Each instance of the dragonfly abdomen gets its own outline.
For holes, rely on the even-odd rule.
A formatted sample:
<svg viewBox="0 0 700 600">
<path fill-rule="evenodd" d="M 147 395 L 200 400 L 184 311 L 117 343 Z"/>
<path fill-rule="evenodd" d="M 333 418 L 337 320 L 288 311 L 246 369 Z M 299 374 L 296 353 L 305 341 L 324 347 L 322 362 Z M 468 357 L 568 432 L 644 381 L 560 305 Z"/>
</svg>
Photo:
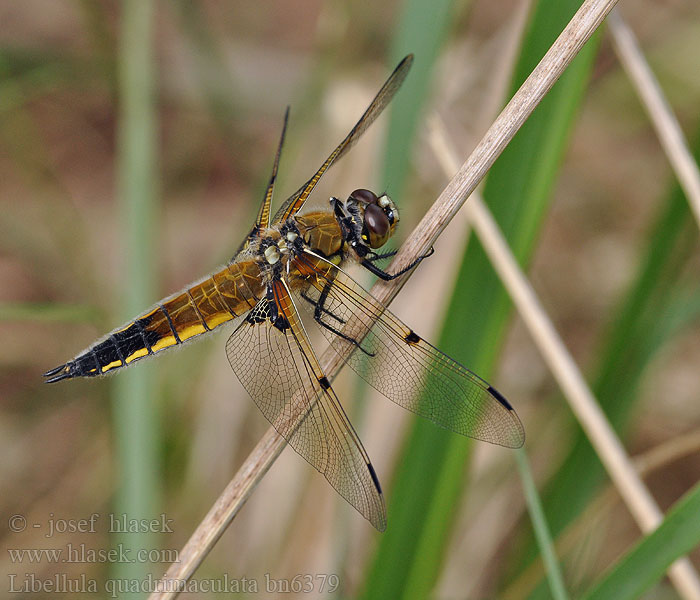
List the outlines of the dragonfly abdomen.
<svg viewBox="0 0 700 600">
<path fill-rule="evenodd" d="M 255 279 L 256 263 L 246 261 L 229 265 L 214 275 L 162 301 L 150 310 L 124 326 L 112 332 L 71 361 L 46 373 L 49 383 L 75 377 L 90 377 L 104 374 L 208 332 L 244 313 L 254 306 L 260 294 L 261 278 Z"/>
</svg>

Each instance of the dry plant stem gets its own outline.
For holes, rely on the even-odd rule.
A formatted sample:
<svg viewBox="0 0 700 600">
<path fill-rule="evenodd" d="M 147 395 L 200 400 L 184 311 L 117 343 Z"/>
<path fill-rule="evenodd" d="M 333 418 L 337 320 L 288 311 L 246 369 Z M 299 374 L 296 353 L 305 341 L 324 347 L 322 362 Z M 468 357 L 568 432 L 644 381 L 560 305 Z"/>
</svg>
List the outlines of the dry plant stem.
<svg viewBox="0 0 700 600">
<path fill-rule="evenodd" d="M 608 24 L 616 54 L 634 86 L 651 120 L 663 148 L 685 194 L 698 225 L 700 228 L 700 171 L 689 149 L 681 128 L 664 96 L 661 88 L 638 46 L 635 36 L 616 9 L 609 17 Z"/>
<path fill-rule="evenodd" d="M 634 462 L 636 467 L 642 475 L 644 475 L 667 465 L 681 458 L 695 454 L 700 452 L 700 429 L 697 429 L 674 437 L 652 448 L 641 454 L 634 457 Z"/>
<path fill-rule="evenodd" d="M 579 370 L 520 268 L 496 222 L 478 194 L 474 194 L 466 208 L 470 222 L 492 264 L 564 394 L 570 406 L 586 433 L 619 493 L 642 531 L 647 534 L 663 521 L 663 514 L 646 487 Z M 676 561 L 669 569 L 669 576 L 682 598 L 700 598 L 700 580 L 688 558 Z M 431 143 L 440 163 L 448 176 L 457 168 L 457 161 L 446 137 L 444 126 L 431 127 Z"/>
<path fill-rule="evenodd" d="M 230 483 L 227 486 L 178 555 L 178 562 L 172 564 L 160 582 L 159 589 L 149 596 L 150 600 L 157 599 L 175 598 L 179 594 L 178 586 L 183 585 L 189 579 L 218 540 L 241 508 L 259 481 L 267 472 L 284 448 L 286 441 L 271 427 L 263 436 Z"/>
<path fill-rule="evenodd" d="M 540 62 L 503 110 L 468 159 L 453 178 L 405 244 L 401 248 L 390 269 L 396 271 L 428 251 L 439 235 L 476 187 L 508 143 L 614 6 L 617 0 L 586 0 Z M 240 508 L 254 486 L 268 470 L 286 442 L 273 430 L 269 430 L 231 482 L 222 496 L 194 533 L 181 552 L 181 562 L 172 564 L 162 580 L 164 588 L 169 580 L 186 581 L 194 572 Z M 373 286 L 372 293 L 380 302 L 389 303 L 399 291 L 407 278 L 403 277 L 391 282 L 379 282 Z M 343 364 L 345 358 L 330 350 L 321 357 L 321 365 L 329 378 L 333 377 Z M 176 592 L 157 592 L 151 595 L 152 599 L 175 598 Z"/>
</svg>

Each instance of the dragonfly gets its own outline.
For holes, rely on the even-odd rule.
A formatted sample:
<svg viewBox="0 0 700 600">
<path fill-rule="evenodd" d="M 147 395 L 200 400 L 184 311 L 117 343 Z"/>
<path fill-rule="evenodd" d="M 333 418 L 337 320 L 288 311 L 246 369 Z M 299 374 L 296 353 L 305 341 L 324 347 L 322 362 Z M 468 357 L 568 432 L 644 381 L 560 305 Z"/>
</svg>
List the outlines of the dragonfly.
<svg viewBox="0 0 700 600">
<path fill-rule="evenodd" d="M 363 379 L 396 404 L 458 434 L 516 449 L 524 443 L 524 428 L 510 403 L 491 385 L 420 337 L 351 277 L 343 267 L 354 262 L 385 281 L 401 277 L 420 263 L 430 252 L 394 274 L 381 269 L 380 263 L 397 252 L 379 252 L 395 231 L 400 219 L 397 207 L 388 195 L 357 188 L 344 201 L 331 196 L 330 209 L 301 211 L 323 174 L 345 155 L 392 100 L 411 68 L 414 56 L 408 55 L 399 63 L 356 124 L 311 177 L 271 216 L 272 201 L 289 115 L 287 108 L 270 178 L 254 224 L 231 261 L 215 273 L 166 298 L 135 319 L 107 334 L 73 359 L 45 373 L 46 382 L 108 374 L 233 322 L 234 328 L 225 346 L 232 370 L 267 419 L 290 446 L 320 472 L 337 491 L 379 531 L 385 530 L 387 523 L 385 503 L 378 476 L 361 441 L 342 406 L 310 342 L 301 312 L 305 311 L 307 324 L 316 323 L 330 344 Z"/>
</svg>

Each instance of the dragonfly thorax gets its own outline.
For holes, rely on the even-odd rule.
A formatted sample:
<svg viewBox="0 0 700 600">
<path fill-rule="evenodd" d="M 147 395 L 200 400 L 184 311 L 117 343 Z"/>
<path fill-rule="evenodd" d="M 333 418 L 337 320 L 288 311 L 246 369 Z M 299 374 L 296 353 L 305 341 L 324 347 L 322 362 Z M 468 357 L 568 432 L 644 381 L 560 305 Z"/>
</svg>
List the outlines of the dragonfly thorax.
<svg viewBox="0 0 700 600">
<path fill-rule="evenodd" d="M 289 265 L 296 255 L 304 250 L 307 246 L 293 218 L 281 225 L 276 225 L 261 232 L 260 237 L 252 242 L 248 250 L 255 256 L 261 272 L 266 273 L 269 278 L 275 278 L 282 272 L 289 271 Z"/>
</svg>

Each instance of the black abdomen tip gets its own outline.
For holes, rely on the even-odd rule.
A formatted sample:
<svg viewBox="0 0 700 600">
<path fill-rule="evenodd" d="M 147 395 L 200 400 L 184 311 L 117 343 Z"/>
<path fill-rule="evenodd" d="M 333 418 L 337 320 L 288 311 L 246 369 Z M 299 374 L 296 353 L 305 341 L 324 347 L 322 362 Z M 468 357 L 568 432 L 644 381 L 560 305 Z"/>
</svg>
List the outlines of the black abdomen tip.
<svg viewBox="0 0 700 600">
<path fill-rule="evenodd" d="M 99 358 L 93 349 L 89 351 L 61 366 L 46 372 L 44 376 L 48 378 L 45 383 L 54 383 L 65 379 L 83 377 L 94 377 L 99 375 L 103 372 L 100 366 Z"/>
<path fill-rule="evenodd" d="M 71 363 L 65 364 L 50 370 L 43 374 L 47 378 L 44 383 L 54 383 L 65 379 L 74 377 L 73 371 Z"/>
</svg>

